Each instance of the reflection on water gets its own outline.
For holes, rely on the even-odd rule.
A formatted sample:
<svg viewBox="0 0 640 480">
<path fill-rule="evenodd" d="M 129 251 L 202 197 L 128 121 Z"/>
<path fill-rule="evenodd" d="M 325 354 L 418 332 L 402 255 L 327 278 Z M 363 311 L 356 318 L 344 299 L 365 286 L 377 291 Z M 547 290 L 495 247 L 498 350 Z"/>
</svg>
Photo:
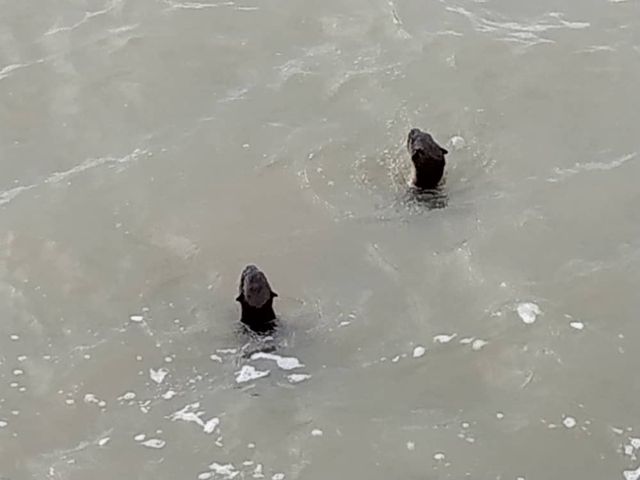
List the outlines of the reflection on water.
<svg viewBox="0 0 640 480">
<path fill-rule="evenodd" d="M 448 196 L 444 187 L 432 190 L 427 190 L 419 189 L 415 187 L 411 187 L 408 191 L 405 198 L 407 203 L 415 205 L 420 205 L 429 210 L 446 208 L 448 201 Z"/>
</svg>

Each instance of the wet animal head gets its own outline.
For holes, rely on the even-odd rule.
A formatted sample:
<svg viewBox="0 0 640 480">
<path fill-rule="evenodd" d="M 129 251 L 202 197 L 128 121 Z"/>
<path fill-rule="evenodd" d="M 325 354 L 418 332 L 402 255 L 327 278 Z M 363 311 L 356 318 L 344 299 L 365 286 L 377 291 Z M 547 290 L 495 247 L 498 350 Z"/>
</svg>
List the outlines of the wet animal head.
<svg viewBox="0 0 640 480">
<path fill-rule="evenodd" d="M 409 151 L 411 154 L 415 143 L 423 133 L 420 129 L 416 128 L 412 128 L 409 133 L 408 135 L 407 142 L 407 147 Z"/>
<path fill-rule="evenodd" d="M 429 133 L 414 128 L 410 130 L 407 139 L 407 148 L 415 168 L 415 177 L 414 184 L 418 187 L 428 189 L 436 188 L 441 179 L 444 172 L 445 155 L 449 152 L 437 144 Z"/>
<path fill-rule="evenodd" d="M 424 132 L 417 128 L 410 129 L 407 139 L 407 148 L 412 159 L 415 162 L 414 156 L 418 158 L 425 156 L 444 161 L 444 155 L 448 154 L 448 151 L 437 144 L 429 133 Z"/>
<path fill-rule="evenodd" d="M 239 289 L 239 296 L 235 299 L 239 302 L 244 302 L 248 305 L 254 308 L 258 308 L 263 307 L 266 303 L 278 295 L 271 288 L 265 274 L 254 265 L 248 265 L 243 271 L 241 275 Z"/>
</svg>

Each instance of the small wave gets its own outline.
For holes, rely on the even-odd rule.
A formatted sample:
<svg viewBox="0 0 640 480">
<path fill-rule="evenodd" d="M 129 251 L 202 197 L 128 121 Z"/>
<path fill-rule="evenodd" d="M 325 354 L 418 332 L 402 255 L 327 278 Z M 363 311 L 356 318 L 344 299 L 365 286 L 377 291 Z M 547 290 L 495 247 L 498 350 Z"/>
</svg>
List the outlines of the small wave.
<svg viewBox="0 0 640 480">
<path fill-rule="evenodd" d="M 526 23 L 509 20 L 494 20 L 482 17 L 462 7 L 447 7 L 448 11 L 467 17 L 472 24 L 476 31 L 487 33 L 496 33 L 504 35 L 503 39 L 507 41 L 513 41 L 525 44 L 527 46 L 543 43 L 553 43 L 553 40 L 540 36 L 541 33 L 557 29 L 584 29 L 590 27 L 590 23 L 586 22 L 570 21 L 564 19 L 561 13 L 557 12 L 552 12 L 547 14 L 547 18 L 540 20 Z"/>
<path fill-rule="evenodd" d="M 567 168 L 561 168 L 557 167 L 553 170 L 556 176 L 548 178 L 547 181 L 553 183 L 582 172 L 591 171 L 610 171 L 623 165 L 637 157 L 637 152 L 634 152 L 608 162 L 595 162 L 581 163 L 579 162 L 575 163 L 573 167 Z"/>
<path fill-rule="evenodd" d="M 231 1 L 223 2 L 211 3 L 189 2 L 176 2 L 168 0 L 164 3 L 168 4 L 170 9 L 187 9 L 198 10 L 202 9 L 223 7 L 230 6 L 234 6 L 235 2 Z"/>
<path fill-rule="evenodd" d="M 134 24 L 126 25 L 108 30 L 109 33 L 114 34 L 119 34 L 129 32 L 134 30 L 138 28 L 140 26 L 139 22 Z"/>
<path fill-rule="evenodd" d="M 240 100 L 246 98 L 246 94 L 250 91 L 250 87 L 240 87 L 236 88 L 233 88 L 227 91 L 223 96 L 223 97 L 218 100 L 219 103 L 226 103 L 235 101 Z"/>
<path fill-rule="evenodd" d="M 43 34 L 47 36 L 53 35 L 64 32 L 72 31 L 81 26 L 87 22 L 91 19 L 108 13 L 117 8 L 122 0 L 113 0 L 103 9 L 92 12 L 85 12 L 84 17 L 80 20 L 72 25 L 59 27 L 53 27 Z"/>
<path fill-rule="evenodd" d="M 612 52 L 616 50 L 614 47 L 606 45 L 593 45 L 586 48 L 577 51 L 576 53 L 586 53 L 607 52 Z"/>
<path fill-rule="evenodd" d="M 29 185 L 27 186 L 22 186 L 16 187 L 12 189 L 0 192 L 0 206 L 1 206 L 10 202 L 14 199 L 19 195 L 31 189 L 36 187 L 38 185 Z"/>
<path fill-rule="evenodd" d="M 64 180 L 68 179 L 85 171 L 105 164 L 122 165 L 138 159 L 142 156 L 152 154 L 148 151 L 143 149 L 136 148 L 133 152 L 122 157 L 102 157 L 94 159 L 89 159 L 65 171 L 57 172 L 52 173 L 40 183 L 15 187 L 11 189 L 0 192 L 0 207 L 9 203 L 23 193 L 37 187 L 48 184 L 56 184 Z"/>
<path fill-rule="evenodd" d="M 65 171 L 59 172 L 55 172 L 45 179 L 43 183 L 48 184 L 58 183 L 85 171 L 105 164 L 124 164 L 137 159 L 144 154 L 150 154 L 147 150 L 136 149 L 132 152 L 124 157 L 102 157 L 94 159 L 89 159 Z"/>
<path fill-rule="evenodd" d="M 0 81 L 10 76 L 14 72 L 21 69 L 25 68 L 45 62 L 48 59 L 42 58 L 28 63 L 24 63 L 14 64 L 8 65 L 0 69 Z"/>
<path fill-rule="evenodd" d="M 13 64 L 6 66 L 0 70 L 0 80 L 7 77 L 12 72 L 15 70 L 26 67 L 28 65 L 26 64 Z"/>
</svg>

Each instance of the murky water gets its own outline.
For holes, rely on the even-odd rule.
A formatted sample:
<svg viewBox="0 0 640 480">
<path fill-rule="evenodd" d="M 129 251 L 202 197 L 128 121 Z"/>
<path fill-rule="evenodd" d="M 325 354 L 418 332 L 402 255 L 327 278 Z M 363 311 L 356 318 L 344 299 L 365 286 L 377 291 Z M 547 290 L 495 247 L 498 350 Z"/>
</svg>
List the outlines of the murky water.
<svg viewBox="0 0 640 480">
<path fill-rule="evenodd" d="M 573 0 L 554 2 L 443 0 L 316 1 L 250 0 L 216 2 L 52 0 L 1 3 L 0 34 L 0 477 L 4 479 L 381 479 L 639 479 L 640 470 L 640 379 L 638 375 L 640 251 L 640 94 L 640 5 L 637 1 Z M 261 345 L 238 333 L 237 283 L 242 266 L 251 261 L 263 268 L 280 297 L 274 303 L 284 325 L 271 342 L 276 351 L 254 355 Z M 449 149 L 445 208 L 430 210 L 405 196 L 411 167 L 403 143 L 412 126 L 424 128 Z"/>
</svg>

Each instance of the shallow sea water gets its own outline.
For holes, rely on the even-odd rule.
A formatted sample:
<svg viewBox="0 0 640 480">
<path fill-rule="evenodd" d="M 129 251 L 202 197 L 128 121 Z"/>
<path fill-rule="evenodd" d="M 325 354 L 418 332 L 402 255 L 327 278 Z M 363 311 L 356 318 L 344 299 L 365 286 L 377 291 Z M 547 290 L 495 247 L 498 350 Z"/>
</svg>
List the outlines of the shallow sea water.
<svg viewBox="0 0 640 480">
<path fill-rule="evenodd" d="M 252 0 L 214 2 L 53 0 L 49 2 L 3 2 L 0 30 L 0 478 L 13 480 L 210 479 L 528 479 L 640 479 L 640 379 L 638 375 L 640 251 L 640 136 L 640 5 L 638 1 L 575 0 L 530 2 L 497 0 L 310 1 Z M 406 133 L 414 125 L 428 130 L 449 149 L 444 208 L 432 209 L 406 195 L 411 166 L 404 147 Z M 283 325 L 273 338 L 262 342 L 238 332 L 237 281 L 245 263 L 259 264 L 280 296 L 274 303 Z"/>
</svg>

